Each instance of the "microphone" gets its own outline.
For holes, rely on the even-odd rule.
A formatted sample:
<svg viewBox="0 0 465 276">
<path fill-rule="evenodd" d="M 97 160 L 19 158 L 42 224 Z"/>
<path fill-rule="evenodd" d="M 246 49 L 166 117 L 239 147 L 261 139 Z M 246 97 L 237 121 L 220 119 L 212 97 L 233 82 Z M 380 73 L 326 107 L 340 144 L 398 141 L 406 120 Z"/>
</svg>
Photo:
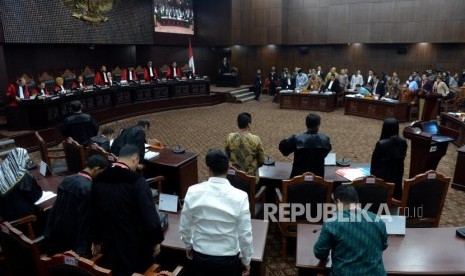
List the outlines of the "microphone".
<svg viewBox="0 0 465 276">
<path fill-rule="evenodd" d="M 266 157 L 264 161 L 264 165 L 268 166 L 272 166 L 275 165 L 275 160 L 271 159 L 267 154 Z"/>
<path fill-rule="evenodd" d="M 349 159 L 345 159 L 345 158 L 344 156 L 342 160 L 337 160 L 336 162 L 337 166 L 346 167 L 350 166 L 351 162 L 351 160 Z"/>
<path fill-rule="evenodd" d="M 178 145 L 174 147 L 173 146 L 172 151 L 173 153 L 180 154 L 185 153 L 185 148 L 182 147 Z"/>
</svg>

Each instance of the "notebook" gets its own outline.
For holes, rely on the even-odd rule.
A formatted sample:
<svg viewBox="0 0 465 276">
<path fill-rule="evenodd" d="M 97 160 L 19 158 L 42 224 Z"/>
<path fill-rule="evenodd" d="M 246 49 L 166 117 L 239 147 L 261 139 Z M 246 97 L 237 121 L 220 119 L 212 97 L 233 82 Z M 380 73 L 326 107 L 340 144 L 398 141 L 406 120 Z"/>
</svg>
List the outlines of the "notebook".
<svg viewBox="0 0 465 276">
<path fill-rule="evenodd" d="M 326 157 L 324 161 L 324 165 L 327 166 L 327 165 L 334 166 L 336 165 L 336 153 L 329 153 Z"/>
<path fill-rule="evenodd" d="M 405 235 L 406 223 L 406 217 L 404 216 L 384 215 L 380 216 L 380 217 L 382 221 L 383 220 L 386 226 L 386 230 L 388 235 Z"/>
<path fill-rule="evenodd" d="M 161 193 L 159 197 L 159 210 L 161 211 L 165 211 L 170 212 L 177 213 L 178 203 L 178 197 L 177 195 L 173 195 Z"/>
</svg>

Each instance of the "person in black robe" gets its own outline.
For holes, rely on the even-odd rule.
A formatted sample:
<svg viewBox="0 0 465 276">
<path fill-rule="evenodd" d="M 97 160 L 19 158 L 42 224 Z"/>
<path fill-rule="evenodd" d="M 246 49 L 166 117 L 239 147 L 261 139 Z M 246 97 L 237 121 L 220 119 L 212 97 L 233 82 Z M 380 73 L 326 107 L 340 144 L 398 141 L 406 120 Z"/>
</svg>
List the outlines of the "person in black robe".
<svg viewBox="0 0 465 276">
<path fill-rule="evenodd" d="M 139 163 L 139 151 L 136 146 L 128 144 L 122 147 L 119 153 L 118 161 L 101 173 L 95 180 L 91 190 L 91 218 L 93 237 L 93 253 L 103 252 L 102 266 L 112 270 L 113 275 L 118 276 L 130 275 L 135 272 L 143 273 L 153 262 L 153 256 L 158 254 L 160 244 L 164 239 L 159 217 L 154 204 L 151 191 L 144 178 L 135 172 Z"/>
<path fill-rule="evenodd" d="M 2 163 L 0 167 L 0 216 L 2 220 L 9 221 L 16 220 L 29 215 L 37 215 L 38 211 L 34 203 L 42 197 L 42 189 L 37 183 L 35 179 L 26 169 L 29 158 L 27 151 L 22 148 L 14 148 L 8 155 Z"/>
<path fill-rule="evenodd" d="M 376 146 L 372 155 L 371 164 L 371 174 L 388 182 L 394 183 L 395 185 L 393 197 L 396 199 L 401 200 L 402 196 L 402 183 L 404 171 L 404 161 L 407 149 L 407 143 L 405 139 L 399 136 L 399 122 L 394 118 L 385 118 L 380 139 L 376 144 Z"/>
<path fill-rule="evenodd" d="M 113 142 L 110 150 L 113 154 L 118 155 L 122 147 L 127 144 L 131 144 L 136 146 L 139 150 L 139 157 L 142 162 L 145 154 L 145 143 L 147 142 L 146 133 L 150 128 L 150 122 L 144 119 L 139 121 L 137 125 L 131 127 L 123 130 L 117 138 Z"/>
<path fill-rule="evenodd" d="M 89 216 L 90 200 L 90 192 L 93 179 L 105 169 L 108 165 L 108 161 L 101 155 L 95 154 L 88 158 L 86 169 L 76 174 L 66 177 L 60 184 L 58 188 L 56 200 L 50 212 L 44 236 L 48 254 L 51 255 L 69 250 L 74 250 L 77 254 L 87 257 L 91 256 L 91 244 Z"/>
<path fill-rule="evenodd" d="M 63 137 L 71 137 L 77 142 L 85 147 L 89 144 L 91 138 L 98 134 L 99 126 L 92 116 L 88 114 L 82 112 L 82 105 L 79 100 L 75 100 L 70 103 L 71 110 L 73 111 L 73 114 L 65 118 L 60 130 Z"/>
<path fill-rule="evenodd" d="M 294 161 L 290 178 L 293 178 L 294 176 L 301 175 L 306 172 L 311 172 L 320 177 L 324 177 L 324 159 L 331 150 L 332 148 L 329 137 L 322 134 L 318 134 L 318 132 L 321 120 L 320 116 L 316 114 L 310 113 L 306 118 L 307 132 L 298 135 L 294 135 L 281 141 L 279 145 L 279 151 L 285 156 L 287 156 L 294 151 Z"/>
<path fill-rule="evenodd" d="M 114 137 L 114 130 L 110 128 L 104 128 L 100 136 L 96 136 L 91 138 L 90 144 L 94 143 L 96 144 L 105 150 L 105 151 L 110 152 L 110 147 L 111 149 L 110 142 Z"/>
</svg>

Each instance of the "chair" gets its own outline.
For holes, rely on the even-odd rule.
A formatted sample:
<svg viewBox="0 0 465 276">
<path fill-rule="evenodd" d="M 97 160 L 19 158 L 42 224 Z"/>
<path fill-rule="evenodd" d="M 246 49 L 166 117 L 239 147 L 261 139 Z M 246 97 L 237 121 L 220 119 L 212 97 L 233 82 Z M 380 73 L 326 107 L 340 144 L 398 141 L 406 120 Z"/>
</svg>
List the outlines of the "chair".
<svg viewBox="0 0 465 276">
<path fill-rule="evenodd" d="M 137 77 L 140 80 L 144 80 L 144 71 L 145 71 L 144 67 L 143 67 L 139 65 L 139 67 L 138 65 L 135 69 Z"/>
<path fill-rule="evenodd" d="M 180 68 L 182 76 L 189 76 L 192 72 L 192 68 L 190 68 L 189 64 L 185 63 L 187 64 L 185 64 Z"/>
<path fill-rule="evenodd" d="M 85 154 L 84 147 L 70 137 L 67 137 L 63 142 L 63 147 L 66 161 L 68 169 L 68 173 L 76 173 L 82 170 L 86 167 L 86 159 Z"/>
<path fill-rule="evenodd" d="M 76 78 L 76 74 L 70 70 L 68 69 L 66 69 L 61 76 L 64 80 L 64 85 L 65 89 L 71 89 L 72 85 Z"/>
<path fill-rule="evenodd" d="M 155 203 L 158 203 L 159 201 L 159 197 L 162 192 L 162 186 L 165 180 L 165 177 L 163 176 L 157 176 L 155 177 L 146 179 L 146 181 L 150 188 L 152 193 L 152 197 L 153 197 Z"/>
<path fill-rule="evenodd" d="M 81 275 L 86 276 L 111 276 L 112 274 L 111 270 L 101 267 L 96 264 L 96 258 L 90 260 L 79 256 L 73 251 L 66 251 L 66 252 L 49 257 L 45 256 L 40 259 L 45 271 L 51 276 L 66 276 L 70 275 L 79 276 Z M 147 276 L 156 276 L 160 270 L 160 266 L 158 264 L 154 264 L 146 270 L 144 274 L 134 273 L 131 275 L 136 276 L 144 275 Z M 179 266 L 170 275 L 179 275 L 182 271 L 183 267 Z"/>
<path fill-rule="evenodd" d="M 333 181 L 327 181 L 321 177 L 317 176 L 309 172 L 307 172 L 302 175 L 296 176 L 289 180 L 282 180 L 282 189 L 280 190 L 276 187 L 277 201 L 277 205 L 285 204 L 286 208 L 291 204 L 301 204 L 306 207 L 307 212 L 309 206 L 312 220 L 316 220 L 316 223 L 321 223 L 325 219 L 321 216 L 322 204 L 331 203 L 331 195 L 333 188 Z M 287 257 L 287 237 L 297 237 L 297 223 L 309 223 L 308 218 L 308 214 L 295 217 L 295 221 L 292 221 L 292 216 L 290 222 L 283 220 L 278 223 L 281 233 L 282 243 L 282 257 Z"/>
<path fill-rule="evenodd" d="M 167 74 L 169 67 L 167 64 L 164 64 L 160 69 L 159 73 L 160 71 L 159 77 L 166 78 L 166 74 Z"/>
<path fill-rule="evenodd" d="M 440 103 L 440 111 L 443 112 L 451 112 L 456 111 L 456 105 L 455 103 L 457 99 L 457 92 L 452 90 L 448 93 L 453 93 L 453 97 L 452 97 L 449 99 L 441 100 Z"/>
<path fill-rule="evenodd" d="M 372 213 L 381 215 L 387 213 L 380 213 L 382 204 L 387 204 L 388 209 L 392 203 L 391 201 L 394 190 L 394 183 L 385 182 L 384 180 L 371 175 L 366 177 L 356 179 L 347 185 L 353 186 L 357 192 L 360 204 L 363 209 L 368 203 L 373 204 L 367 209 Z"/>
<path fill-rule="evenodd" d="M 5 258 L 8 269 L 12 275 L 35 275 L 44 276 L 47 274 L 41 269 L 40 260 L 40 254 L 38 246 L 44 238 L 42 236 L 36 239 L 31 239 L 27 237 L 20 231 L 13 226 L 8 222 L 4 222 L 0 224 L 1 231 L 0 232 L 0 245 Z"/>
<path fill-rule="evenodd" d="M 112 162 L 112 163 L 117 161 L 117 156 L 112 153 L 108 152 L 98 145 L 99 144 L 93 143 L 86 148 L 87 157 L 89 157 L 95 154 L 99 154 L 105 157 L 108 161 Z"/>
<path fill-rule="evenodd" d="M 265 78 L 261 93 L 264 94 L 269 94 L 270 82 L 269 78 Z"/>
<path fill-rule="evenodd" d="M 47 148 L 45 142 L 38 132 L 36 130 L 35 135 L 39 147 L 39 151 L 41 156 L 42 161 L 46 163 L 52 174 L 57 175 L 61 174 L 65 174 L 68 170 L 65 157 L 63 150 L 58 148 L 52 149 Z M 64 160 L 60 162 L 52 162 L 52 160 L 60 160 Z M 63 154 L 57 154 L 61 152 Z"/>
<path fill-rule="evenodd" d="M 120 82 L 122 78 L 122 69 L 120 67 L 116 67 L 112 72 L 113 80 L 116 82 Z"/>
<path fill-rule="evenodd" d="M 244 172 L 231 167 L 228 171 L 227 178 L 230 182 L 232 186 L 245 192 L 248 194 L 250 211 L 252 218 L 263 218 L 263 213 L 265 201 L 265 191 L 267 187 L 263 186 L 257 191 L 256 177 L 248 175 Z"/>
<path fill-rule="evenodd" d="M 93 71 L 87 66 L 86 66 L 83 71 L 81 75 L 83 76 L 84 80 L 84 82 L 88 85 L 93 85 L 94 83 L 94 79 L 95 75 Z"/>
<path fill-rule="evenodd" d="M 55 91 L 55 82 L 54 77 L 46 72 L 43 72 L 38 78 L 39 82 L 44 82 L 47 90 L 51 92 Z"/>
<path fill-rule="evenodd" d="M 407 227 L 417 228 L 438 227 L 451 178 L 442 175 L 432 170 L 431 170 L 404 181 L 402 200 L 400 201 L 392 199 L 393 203 L 399 206 L 399 214 L 407 217 Z"/>
</svg>

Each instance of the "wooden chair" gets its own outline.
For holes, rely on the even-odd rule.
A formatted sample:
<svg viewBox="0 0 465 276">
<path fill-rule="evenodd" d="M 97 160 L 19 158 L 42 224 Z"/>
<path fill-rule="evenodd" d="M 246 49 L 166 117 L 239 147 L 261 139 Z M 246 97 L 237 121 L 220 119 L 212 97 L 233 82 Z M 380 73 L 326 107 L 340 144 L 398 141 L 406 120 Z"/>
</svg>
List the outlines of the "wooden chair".
<svg viewBox="0 0 465 276">
<path fill-rule="evenodd" d="M 95 75 L 93 71 L 87 66 L 86 66 L 83 71 L 81 75 L 83 76 L 84 80 L 84 82 L 88 85 L 93 85 Z"/>
<path fill-rule="evenodd" d="M 53 92 L 55 89 L 55 82 L 54 77 L 46 72 L 43 72 L 38 78 L 39 82 L 44 82 L 47 90 L 53 94 Z"/>
<path fill-rule="evenodd" d="M 45 142 L 39 133 L 36 130 L 35 135 L 39 148 L 40 155 L 42 160 L 46 163 L 50 170 L 53 175 L 65 174 L 68 171 L 65 156 L 63 150 L 58 148 L 51 149 L 47 148 Z M 60 162 L 51 162 L 54 160 L 63 160 Z"/>
<path fill-rule="evenodd" d="M 284 204 L 301 204 L 304 206 L 310 206 L 311 214 L 310 213 L 312 219 L 318 219 L 317 223 L 322 223 L 324 217 L 318 217 L 318 209 L 321 210 L 324 208 L 318 208 L 318 205 L 326 203 L 331 203 L 331 195 L 333 188 L 333 181 L 327 181 L 321 177 L 314 175 L 313 173 L 307 172 L 302 175 L 296 176 L 289 180 L 282 180 L 282 190 L 276 188 L 277 200 L 277 205 Z M 303 215 L 295 218 L 295 221 L 287 222 L 284 220 L 278 223 L 281 233 L 282 243 L 282 257 L 287 257 L 287 237 L 297 237 L 297 223 L 309 223 L 307 219 L 308 215 Z"/>
<path fill-rule="evenodd" d="M 122 77 L 122 69 L 120 67 L 116 67 L 112 72 L 113 80 L 117 82 L 120 82 Z"/>
<path fill-rule="evenodd" d="M 440 220 L 445 200 L 451 179 L 450 177 L 446 177 L 432 170 L 431 170 L 404 181 L 402 200 L 400 201 L 392 199 L 393 203 L 399 206 L 399 214 L 407 217 L 407 227 L 419 228 L 434 227 L 438 227 Z"/>
<path fill-rule="evenodd" d="M 376 215 L 383 209 L 380 209 L 381 204 L 387 204 L 387 207 L 390 209 L 392 203 L 391 199 L 394 191 L 394 183 L 385 182 L 384 180 L 371 175 L 366 177 L 356 179 L 352 182 L 348 184 L 353 186 L 357 192 L 359 201 L 363 209 L 367 204 L 373 204 L 367 209 Z M 378 215 L 387 214 L 383 212 Z"/>
<path fill-rule="evenodd" d="M 169 67 L 167 64 L 165 64 L 160 68 L 159 73 L 159 77 L 166 78 L 166 75 L 168 71 Z"/>
<path fill-rule="evenodd" d="M 267 187 L 263 186 L 257 191 L 256 177 L 248 175 L 244 172 L 231 167 L 228 171 L 227 178 L 230 182 L 232 186 L 245 192 L 248 194 L 249 202 L 250 213 L 252 218 L 263 218 L 263 213 L 265 201 L 265 191 Z"/>
<path fill-rule="evenodd" d="M 76 78 L 76 74 L 70 70 L 68 69 L 66 69 L 62 74 L 61 76 L 64 80 L 64 85 L 65 89 L 71 89 L 72 85 Z"/>
<path fill-rule="evenodd" d="M 68 169 L 68 173 L 76 173 L 82 170 L 86 167 L 86 157 L 84 149 L 84 147 L 70 137 L 67 137 L 63 142 L 63 147 L 66 161 Z"/>
<path fill-rule="evenodd" d="M 269 78 L 265 78 L 261 93 L 264 94 L 269 94 L 270 82 Z"/>
<path fill-rule="evenodd" d="M 165 177 L 163 176 L 157 176 L 155 177 L 146 179 L 146 181 L 150 188 L 152 193 L 153 198 L 155 203 L 158 203 L 159 201 L 159 197 L 162 192 L 162 186 L 165 180 Z"/>
<path fill-rule="evenodd" d="M 110 162 L 112 162 L 112 163 L 117 161 L 117 156 L 112 153 L 108 152 L 98 145 L 99 144 L 93 143 L 86 148 L 87 158 L 95 154 L 99 154 L 103 156 Z"/>
<path fill-rule="evenodd" d="M 138 65 L 135 69 L 137 77 L 140 80 L 144 80 L 144 71 L 145 71 L 144 67 L 139 65 L 139 67 Z"/>
<path fill-rule="evenodd" d="M 185 64 L 180 68 L 182 76 L 189 76 L 192 72 L 192 68 L 189 67 L 189 64 L 185 63 L 187 64 Z"/>
<path fill-rule="evenodd" d="M 41 269 L 40 260 L 40 253 L 38 247 L 44 237 L 42 236 L 36 239 L 31 239 L 25 236 L 22 232 L 17 229 L 9 222 L 4 222 L 0 224 L 1 231 L 0 232 L 0 245 L 5 258 L 8 269 L 11 275 L 36 275 L 43 276 L 48 275 Z"/>
</svg>

